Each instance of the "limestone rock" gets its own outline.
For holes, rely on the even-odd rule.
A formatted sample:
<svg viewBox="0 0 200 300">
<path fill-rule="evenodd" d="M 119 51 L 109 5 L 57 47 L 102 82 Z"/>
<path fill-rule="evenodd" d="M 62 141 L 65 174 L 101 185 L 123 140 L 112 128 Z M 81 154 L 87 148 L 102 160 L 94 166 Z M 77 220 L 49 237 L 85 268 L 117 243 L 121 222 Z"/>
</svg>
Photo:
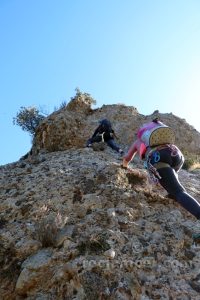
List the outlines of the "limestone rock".
<svg viewBox="0 0 200 300">
<path fill-rule="evenodd" d="M 152 115 L 146 116 L 139 114 L 136 108 L 123 105 L 104 105 L 100 108 L 93 110 L 91 108 L 91 103 L 81 97 L 76 99 L 72 99 L 68 105 L 58 111 L 53 113 L 46 118 L 38 128 L 33 143 L 32 151 L 34 155 L 40 153 L 47 151 L 49 152 L 69 149 L 73 147 L 77 148 L 85 146 L 87 140 L 93 133 L 96 128 L 99 124 L 98 121 L 104 118 L 108 118 L 112 123 L 117 135 L 119 144 L 124 148 L 131 144 L 138 127 L 156 117 L 158 117 L 164 122 L 172 127 L 176 134 L 176 143 L 181 149 L 186 151 L 189 153 L 200 154 L 200 133 L 191 126 L 184 120 L 170 113 L 159 113 L 159 111 L 155 111 Z M 106 146 L 98 144 L 93 146 L 95 151 L 103 151 Z M 177 128 L 181 128 L 181 130 L 177 130 Z"/>
<path fill-rule="evenodd" d="M 200 244 L 192 241 L 192 232 L 200 232 L 200 224 L 176 202 L 166 196 L 166 192 L 160 187 L 150 185 L 141 163 L 136 160 L 131 164 L 132 172 L 121 167 L 122 158 L 106 145 L 103 151 L 95 151 L 91 148 L 84 148 L 85 142 L 96 126 L 100 118 L 107 117 L 112 121 L 120 142 L 125 147 L 132 142 L 134 129 L 144 121 L 150 120 L 152 116 L 141 116 L 135 108 L 118 105 L 104 106 L 93 111 L 88 102 L 74 102 L 48 117 L 38 129 L 33 146 L 34 155 L 26 159 L 0 167 L 0 299 L 31 299 L 65 299 L 84 300 L 100 299 L 112 300 L 121 299 L 125 300 L 178 299 L 190 299 L 199 300 L 199 276 Z M 158 114 L 175 128 L 184 127 L 184 135 L 180 134 L 177 138 L 183 148 L 187 145 L 196 154 L 199 150 L 199 134 L 184 121 L 170 114 L 160 114 L 157 110 L 154 114 Z M 179 180 L 195 198 L 200 201 L 199 187 L 200 171 L 190 172 L 180 170 Z M 194 139 L 196 144 L 189 145 L 190 139 Z"/>
</svg>

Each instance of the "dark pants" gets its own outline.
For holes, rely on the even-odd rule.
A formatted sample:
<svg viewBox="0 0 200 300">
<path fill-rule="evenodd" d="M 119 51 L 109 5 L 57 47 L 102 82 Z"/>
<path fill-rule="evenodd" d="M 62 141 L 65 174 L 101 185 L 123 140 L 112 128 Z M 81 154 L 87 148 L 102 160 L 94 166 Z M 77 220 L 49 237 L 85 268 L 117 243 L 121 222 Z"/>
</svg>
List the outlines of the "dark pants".
<svg viewBox="0 0 200 300">
<path fill-rule="evenodd" d="M 156 166 L 157 163 L 162 162 L 167 163 L 170 167 L 156 168 L 161 178 L 159 182 L 164 189 L 184 208 L 198 219 L 200 219 L 200 205 L 197 200 L 195 200 L 192 196 L 188 194 L 183 186 L 179 183 L 177 172 L 181 167 L 183 163 L 184 159 L 182 154 L 180 150 L 176 146 L 172 145 L 172 147 L 167 147 L 163 149 L 159 150 L 159 148 L 152 152 L 150 159 L 151 164 Z"/>
<path fill-rule="evenodd" d="M 184 188 L 180 183 L 177 176 L 176 172 L 173 168 L 167 167 L 165 168 L 158 169 L 159 175 L 160 173 L 161 178 L 159 181 L 160 183 L 167 192 L 179 203 L 189 212 L 193 215 L 198 219 L 200 219 L 200 205 L 192 196 L 188 194 Z"/>
<path fill-rule="evenodd" d="M 113 139 L 108 139 L 110 140 L 105 141 L 108 145 L 110 147 L 114 150 L 117 150 L 115 151 L 119 152 L 120 148 L 115 142 Z"/>
</svg>

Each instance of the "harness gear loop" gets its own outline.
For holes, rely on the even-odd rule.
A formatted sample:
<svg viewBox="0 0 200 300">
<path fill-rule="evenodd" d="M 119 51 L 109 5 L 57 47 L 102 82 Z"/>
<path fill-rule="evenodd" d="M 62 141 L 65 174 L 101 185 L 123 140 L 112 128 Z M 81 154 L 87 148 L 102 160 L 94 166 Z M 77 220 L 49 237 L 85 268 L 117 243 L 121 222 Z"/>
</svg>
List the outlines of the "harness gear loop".
<svg viewBox="0 0 200 300">
<path fill-rule="evenodd" d="M 152 154 L 155 154 L 155 162 L 156 166 L 158 163 L 159 165 L 160 155 L 158 151 L 167 147 L 170 147 L 170 145 L 166 144 L 168 145 L 162 145 L 151 148 L 150 149 L 149 151 L 147 150 L 146 158 L 144 164 L 145 169 L 147 169 L 149 176 L 152 181 L 157 184 L 160 179 L 162 178 L 157 170 L 157 168 L 153 165 L 150 163 L 152 156 Z M 155 151 L 157 152 L 154 152 Z"/>
</svg>

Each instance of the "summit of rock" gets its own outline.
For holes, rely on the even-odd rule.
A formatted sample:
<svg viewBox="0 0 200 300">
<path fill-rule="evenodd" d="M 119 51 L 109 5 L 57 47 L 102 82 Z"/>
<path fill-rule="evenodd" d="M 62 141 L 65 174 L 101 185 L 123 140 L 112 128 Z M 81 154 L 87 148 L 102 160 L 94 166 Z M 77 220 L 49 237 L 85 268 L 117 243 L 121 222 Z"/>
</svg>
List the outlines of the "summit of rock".
<svg viewBox="0 0 200 300">
<path fill-rule="evenodd" d="M 200 133 L 183 119 L 176 116 L 171 113 L 159 113 L 159 111 L 155 111 L 150 115 L 147 116 L 140 114 L 136 108 L 132 106 L 118 105 L 104 105 L 101 107 L 96 109 L 92 109 L 90 103 L 79 97 L 70 101 L 68 105 L 48 116 L 37 129 L 33 145 L 33 150 L 36 154 L 42 151 L 52 152 L 55 151 L 66 150 L 72 147 L 79 148 L 84 147 L 87 139 L 88 139 L 98 125 L 99 120 L 106 118 L 110 120 L 117 134 L 119 143 L 124 147 L 131 144 L 134 138 L 134 135 L 138 127 L 156 117 L 158 117 L 165 123 L 173 128 L 176 134 L 176 143 L 182 151 L 187 151 L 196 154 L 200 154 Z"/>
</svg>

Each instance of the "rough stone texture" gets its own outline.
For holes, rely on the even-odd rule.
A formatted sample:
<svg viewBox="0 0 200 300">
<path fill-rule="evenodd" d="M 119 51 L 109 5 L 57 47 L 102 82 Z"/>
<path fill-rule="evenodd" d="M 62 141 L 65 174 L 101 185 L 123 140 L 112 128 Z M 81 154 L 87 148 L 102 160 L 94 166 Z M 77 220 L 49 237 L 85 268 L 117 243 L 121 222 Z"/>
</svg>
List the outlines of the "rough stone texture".
<svg viewBox="0 0 200 300">
<path fill-rule="evenodd" d="M 161 299 L 200 300 L 200 244 L 194 244 L 191 237 L 193 232 L 200 232 L 200 225 L 194 218 L 171 199 L 167 198 L 164 190 L 149 183 L 146 172 L 137 160 L 132 163 L 133 171 L 121 169 L 121 156 L 107 147 L 102 151 L 82 147 L 89 131 L 94 129 L 96 120 L 104 116 L 111 117 L 116 128 L 116 132 L 125 143 L 126 137 L 131 138 L 132 131 L 141 120 L 149 118 L 139 115 L 135 109 L 122 106 L 106 106 L 94 112 L 86 109 L 86 113 L 76 113 L 77 119 L 84 124 L 88 124 L 90 129 L 82 128 L 82 136 L 66 122 L 66 127 L 72 139 L 61 143 L 63 133 L 59 126 L 64 119 L 77 124 L 72 111 L 62 110 L 49 117 L 53 119 L 44 145 L 50 145 L 50 139 L 61 150 L 66 147 L 66 150 L 53 152 L 39 151 L 39 154 L 17 162 L 0 167 L 0 299 L 7 300 L 37 299 L 80 300 L 148 300 Z M 187 172 L 183 169 L 180 173 L 180 180 L 189 192 L 200 202 L 199 182 L 200 171 Z M 181 119 L 180 124 L 193 134 L 199 134 Z M 37 134 L 34 147 L 40 148 L 39 130 Z M 170 114 L 162 116 L 174 120 L 175 125 L 177 118 Z M 40 128 L 48 128 L 48 119 Z M 116 126 L 120 120 L 123 130 Z M 124 128 L 128 129 L 126 134 L 122 134 Z M 60 137 L 53 136 L 57 132 Z M 136 122 L 130 120 L 138 118 Z"/>
<path fill-rule="evenodd" d="M 176 134 L 176 143 L 182 150 L 186 150 L 191 153 L 200 154 L 200 133 L 191 126 L 184 120 L 172 114 L 173 113 L 163 114 L 156 111 L 151 115 L 148 116 L 140 115 L 136 108 L 123 105 L 104 105 L 100 108 L 92 110 L 87 102 L 82 101 L 79 98 L 72 101 L 65 107 L 46 118 L 38 128 L 33 144 L 33 153 L 36 154 L 41 151 L 56 151 L 65 150 L 73 147 L 77 148 L 84 147 L 87 139 L 89 138 L 98 125 L 98 121 L 104 118 L 110 119 L 118 137 L 118 141 L 124 148 L 131 144 L 134 138 L 134 134 L 139 126 L 157 116 L 159 116 L 165 123 L 173 128 Z"/>
</svg>

